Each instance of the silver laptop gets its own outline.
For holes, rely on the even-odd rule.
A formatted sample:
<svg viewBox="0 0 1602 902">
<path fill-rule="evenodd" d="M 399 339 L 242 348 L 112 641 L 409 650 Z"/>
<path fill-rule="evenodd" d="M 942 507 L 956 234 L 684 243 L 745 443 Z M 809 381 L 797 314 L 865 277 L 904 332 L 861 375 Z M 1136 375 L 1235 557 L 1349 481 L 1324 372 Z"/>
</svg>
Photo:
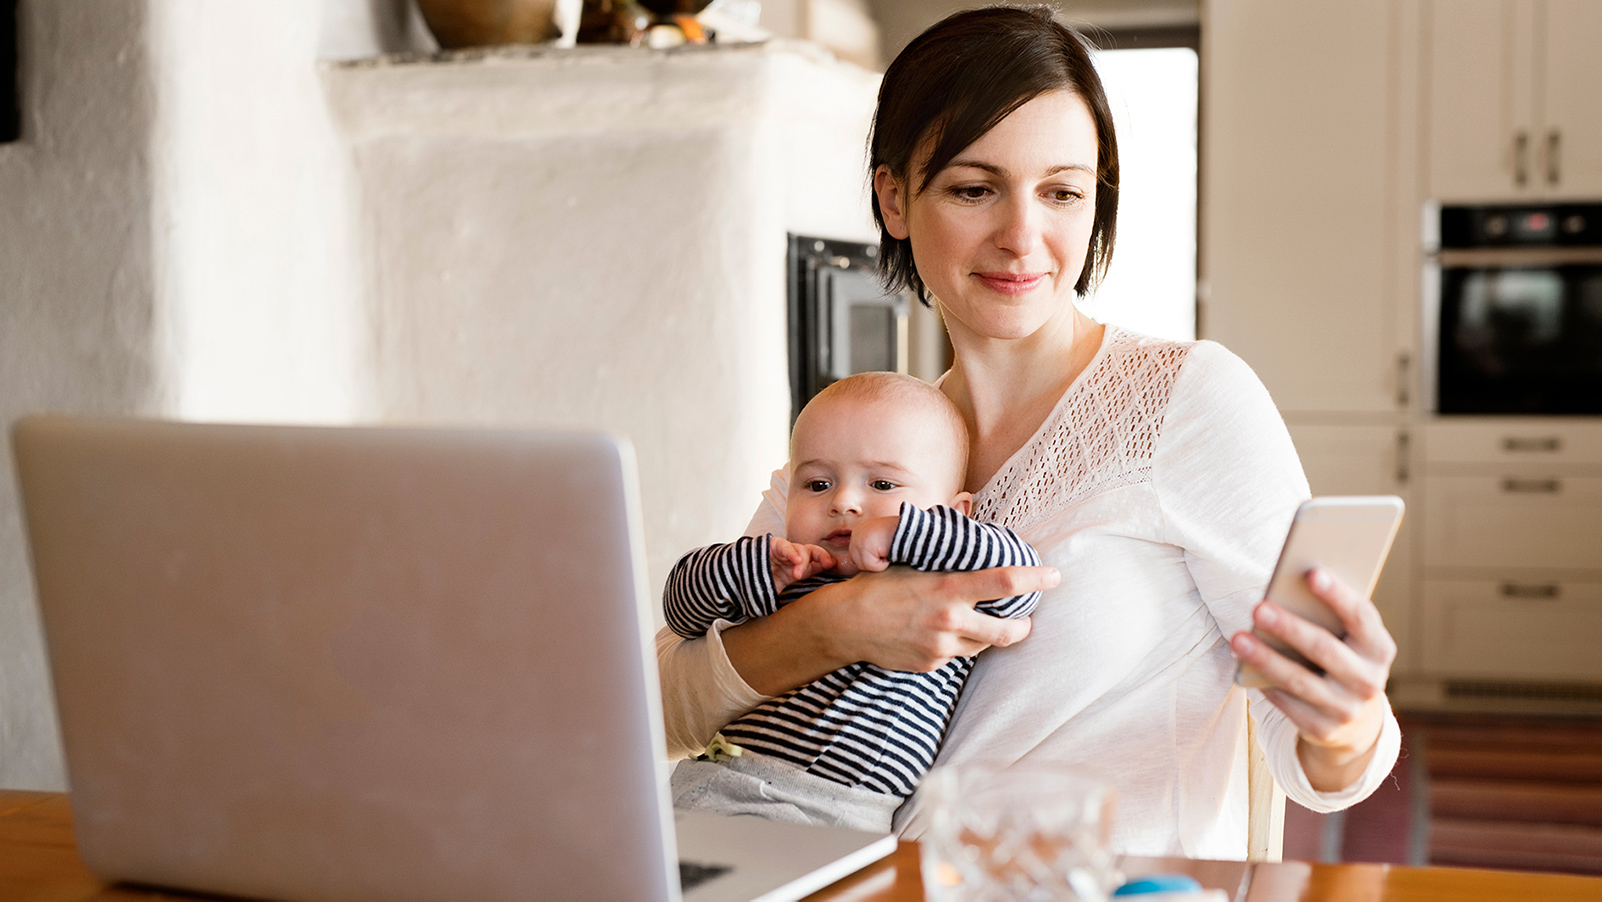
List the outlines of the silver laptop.
<svg viewBox="0 0 1602 902">
<path fill-rule="evenodd" d="M 893 837 L 693 815 L 675 819 L 668 797 L 634 463 L 628 444 L 601 434 L 226 426 L 35 416 L 16 425 L 14 444 L 71 784 L 79 847 L 87 866 L 104 878 L 247 896 L 311 900 L 680 899 L 681 872 L 705 880 L 682 891 L 684 900 L 795 899 L 891 852 Z"/>
</svg>

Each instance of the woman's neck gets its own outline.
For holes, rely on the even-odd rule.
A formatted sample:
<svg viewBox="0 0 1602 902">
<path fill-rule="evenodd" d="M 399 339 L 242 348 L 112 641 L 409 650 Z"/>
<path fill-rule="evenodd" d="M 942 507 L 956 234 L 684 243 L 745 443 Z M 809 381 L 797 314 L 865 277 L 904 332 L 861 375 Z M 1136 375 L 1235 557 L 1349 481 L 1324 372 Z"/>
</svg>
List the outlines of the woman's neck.
<svg viewBox="0 0 1602 902">
<path fill-rule="evenodd" d="M 1064 316 L 1054 318 L 1032 334 L 1020 339 L 991 339 L 952 332 L 955 363 L 941 387 L 963 414 L 970 431 L 971 448 L 965 489 L 975 492 L 982 488 L 1002 465 L 1034 435 L 1066 390 L 1093 359 L 1102 342 L 1104 328 L 1071 306 Z"/>
</svg>

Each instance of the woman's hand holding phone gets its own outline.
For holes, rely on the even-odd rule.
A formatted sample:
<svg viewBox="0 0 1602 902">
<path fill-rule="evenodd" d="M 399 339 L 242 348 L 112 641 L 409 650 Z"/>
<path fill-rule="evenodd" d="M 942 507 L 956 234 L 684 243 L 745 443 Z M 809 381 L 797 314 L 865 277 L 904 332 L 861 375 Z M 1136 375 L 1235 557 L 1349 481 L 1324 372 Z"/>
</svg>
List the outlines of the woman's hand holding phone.
<svg viewBox="0 0 1602 902">
<path fill-rule="evenodd" d="M 1254 667 L 1265 683 L 1263 694 L 1298 726 L 1301 738 L 1297 751 L 1314 789 L 1334 792 L 1359 778 L 1375 747 L 1389 706 L 1384 691 L 1397 647 L 1370 598 L 1325 570 L 1315 569 L 1305 575 L 1309 590 L 1331 610 L 1345 627 L 1345 639 L 1337 638 L 1335 634 L 1266 600 L 1252 614 L 1256 630 L 1291 647 L 1325 672 L 1321 675 L 1275 650 L 1251 631 L 1238 632 L 1231 640 L 1232 650 L 1242 661 Z"/>
<path fill-rule="evenodd" d="M 1361 775 L 1378 740 L 1388 706 L 1384 691 L 1397 648 L 1369 596 L 1376 584 L 1404 513 L 1403 500 L 1394 496 L 1315 497 L 1299 507 L 1263 600 L 1253 611 L 1254 630 L 1232 636 L 1232 649 L 1242 663 L 1236 682 L 1259 690 L 1297 725 L 1300 733 L 1299 754 L 1314 789 L 1329 791 L 1345 787 Z"/>
</svg>

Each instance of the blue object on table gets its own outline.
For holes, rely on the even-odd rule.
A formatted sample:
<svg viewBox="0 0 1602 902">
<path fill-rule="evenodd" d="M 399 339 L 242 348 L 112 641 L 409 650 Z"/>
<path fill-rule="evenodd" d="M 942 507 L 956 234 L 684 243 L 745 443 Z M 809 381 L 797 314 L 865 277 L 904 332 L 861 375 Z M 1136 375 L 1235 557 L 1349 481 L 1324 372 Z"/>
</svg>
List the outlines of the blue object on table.
<svg viewBox="0 0 1602 902">
<path fill-rule="evenodd" d="M 1157 893 L 1186 892 L 1196 892 L 1203 888 L 1200 883 L 1188 875 L 1178 874 L 1156 874 L 1144 876 L 1126 883 L 1114 891 L 1114 897 L 1143 895 Z"/>
</svg>

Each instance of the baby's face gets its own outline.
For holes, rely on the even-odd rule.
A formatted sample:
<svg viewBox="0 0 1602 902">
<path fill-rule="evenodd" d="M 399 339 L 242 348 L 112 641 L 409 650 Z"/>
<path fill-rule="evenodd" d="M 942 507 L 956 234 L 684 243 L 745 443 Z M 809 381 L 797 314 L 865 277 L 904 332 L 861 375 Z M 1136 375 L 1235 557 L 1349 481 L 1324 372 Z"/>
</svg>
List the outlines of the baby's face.
<svg viewBox="0 0 1602 902">
<path fill-rule="evenodd" d="M 792 443 L 792 472 L 787 499 L 786 538 L 793 542 L 819 545 L 840 557 L 849 547 L 853 525 L 862 520 L 897 515 L 903 501 L 925 509 L 937 504 L 951 505 L 961 491 L 963 451 L 941 415 L 924 405 L 900 405 L 868 399 L 841 398 L 809 406 L 798 420 Z"/>
</svg>

